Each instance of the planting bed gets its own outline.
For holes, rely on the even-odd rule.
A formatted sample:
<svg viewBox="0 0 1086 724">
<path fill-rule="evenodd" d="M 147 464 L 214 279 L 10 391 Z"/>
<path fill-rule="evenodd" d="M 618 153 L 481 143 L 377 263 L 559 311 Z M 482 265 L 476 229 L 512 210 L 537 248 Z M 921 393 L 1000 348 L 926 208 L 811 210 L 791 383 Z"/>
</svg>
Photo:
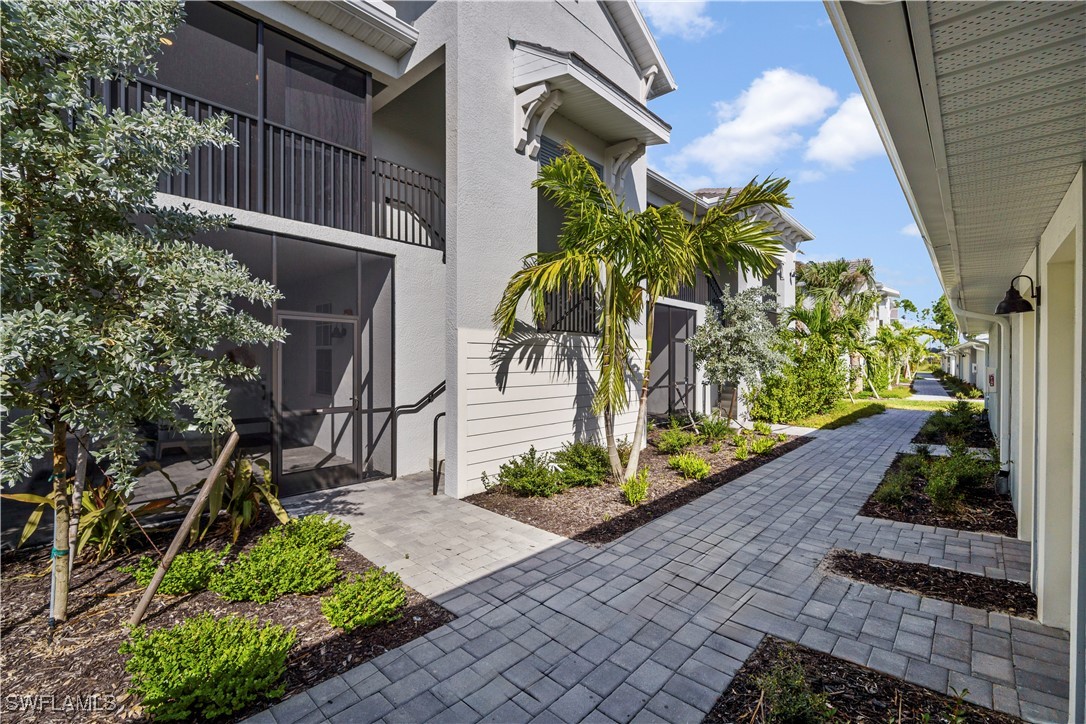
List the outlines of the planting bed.
<svg viewBox="0 0 1086 724">
<path fill-rule="evenodd" d="M 1009 715 L 957 700 L 948 696 L 802 646 L 767 636 L 749 657 L 704 721 L 708 724 L 740 722 L 754 724 L 774 720 L 765 713 L 765 701 L 757 679 L 772 670 L 783 657 L 797 664 L 812 692 L 826 696 L 827 702 L 835 711 L 834 722 L 869 722 L 883 724 L 887 722 L 958 721 L 980 724 L 1009 724 L 1022 721 Z M 779 717 L 778 721 L 828 721 L 830 717 L 820 719 Z M 960 718 L 952 718 L 955 711 Z"/>
<path fill-rule="evenodd" d="M 97 695 L 98 711 L 80 711 L 79 721 L 109 722 L 144 718 L 138 702 L 125 694 L 130 682 L 118 649 L 125 637 L 123 628 L 142 591 L 131 576 L 116 569 L 136 562 L 141 554 L 155 553 L 145 541 L 142 550 L 99 564 L 83 560 L 76 567 L 69 601 L 68 622 L 58 627 L 53 645 L 46 644 L 49 586 L 48 549 L 5 554 L 0 584 L 3 646 L 0 655 L 0 684 L 6 696 L 42 697 L 44 711 L 5 711 L 5 721 L 73 722 L 73 711 L 63 711 L 66 697 L 83 699 Z M 266 604 L 226 601 L 208 591 L 182 596 L 156 596 L 143 623 L 149 629 L 171 626 L 205 611 L 217 616 L 233 614 L 295 629 L 298 636 L 288 656 L 284 699 L 418 637 L 454 619 L 453 614 L 406 586 L 407 602 L 399 621 L 346 633 L 330 626 L 320 612 L 320 595 L 287 595 Z M 342 574 L 361 573 L 373 566 L 367 559 L 345 546 L 332 551 Z M 264 525 L 243 534 L 234 550 L 247 547 L 275 521 L 266 513 Z M 240 720 L 275 702 L 265 701 L 237 714 L 232 720 Z M 169 544 L 170 535 L 157 535 L 153 541 L 162 550 Z M 216 548 L 223 548 L 229 537 L 208 542 Z"/>
<path fill-rule="evenodd" d="M 833 550 L 826 556 L 825 565 L 827 570 L 854 580 L 990 611 L 998 611 L 1021 617 L 1036 618 L 1037 597 L 1025 583 L 985 577 L 933 566 L 889 559 L 869 554 L 842 550 Z"/>
<path fill-rule="evenodd" d="M 468 502 L 536 527 L 588 544 L 599 545 L 612 541 L 664 514 L 682 506 L 703 495 L 810 441 L 808 437 L 793 437 L 778 444 L 766 453 L 751 456 L 745 461 L 735 461 L 735 446 L 723 441 L 720 452 L 712 453 L 709 444 L 694 445 L 687 449 L 707 459 L 713 472 L 702 481 L 684 480 L 682 475 L 668 466 L 669 455 L 658 451 L 653 445 L 661 431 L 655 430 L 650 433 L 650 445 L 643 450 L 640 458 L 641 466 L 649 468 L 650 484 L 647 499 L 641 505 L 630 507 L 623 499 L 617 484 L 609 483 L 594 487 L 574 487 L 550 498 L 517 496 L 500 490 L 494 490 L 465 498 Z"/>
<path fill-rule="evenodd" d="M 1018 523 L 1010 496 L 997 494 L 993 485 L 963 491 L 964 496 L 957 510 L 949 512 L 938 511 L 924 491 L 925 479 L 915 476 L 910 483 L 909 493 L 899 506 L 878 502 L 873 493 L 860 510 L 861 515 L 910 523 L 977 532 L 989 532 L 1011 537 L 1017 537 Z M 885 475 L 884 480 L 901 467 L 901 462 L 905 455 L 898 455 Z"/>
</svg>

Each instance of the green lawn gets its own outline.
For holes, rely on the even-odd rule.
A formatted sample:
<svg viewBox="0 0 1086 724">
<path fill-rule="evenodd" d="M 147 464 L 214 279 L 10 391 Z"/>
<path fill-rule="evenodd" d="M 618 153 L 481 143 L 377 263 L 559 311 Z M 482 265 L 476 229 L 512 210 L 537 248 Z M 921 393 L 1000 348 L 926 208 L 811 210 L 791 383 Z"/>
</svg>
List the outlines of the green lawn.
<svg viewBox="0 0 1086 724">
<path fill-rule="evenodd" d="M 902 399 L 907 398 L 913 394 L 908 384 L 903 386 L 895 387 L 888 390 L 879 392 L 880 399 Z M 874 395 L 868 390 L 864 390 L 854 395 L 859 399 L 874 399 Z"/>
<path fill-rule="evenodd" d="M 880 400 L 868 399 L 860 399 L 858 395 L 855 403 L 846 399 L 838 402 L 826 413 L 812 416 L 790 423 L 797 426 L 825 429 L 834 429 L 842 427 L 867 417 L 882 413 L 887 409 L 901 409 L 935 411 L 945 409 L 952 401 L 913 400 L 897 398 L 884 398 Z M 972 402 L 979 411 L 983 404 Z"/>
</svg>

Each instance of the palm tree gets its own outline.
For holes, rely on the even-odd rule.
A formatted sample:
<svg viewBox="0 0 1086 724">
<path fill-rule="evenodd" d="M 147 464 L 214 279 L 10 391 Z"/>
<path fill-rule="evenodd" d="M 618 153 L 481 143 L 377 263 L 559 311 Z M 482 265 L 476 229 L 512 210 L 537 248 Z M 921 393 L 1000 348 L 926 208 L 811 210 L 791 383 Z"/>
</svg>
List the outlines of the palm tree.
<svg viewBox="0 0 1086 724">
<path fill-rule="evenodd" d="M 646 423 L 654 310 L 659 299 L 693 282 L 697 271 L 711 272 L 723 266 L 763 275 L 772 273 L 783 250 L 769 223 L 752 216 L 757 207 L 790 207 L 786 179 L 755 180 L 710 210 L 700 220 L 688 221 L 677 204 L 635 212 L 617 200 L 583 156 L 567 146 L 564 154 L 542 168 L 533 184 L 565 212 L 556 252 L 530 254 L 508 284 L 492 317 L 500 334 L 507 337 L 514 330 L 519 302 L 528 295 L 535 318 L 542 322 L 546 315 L 546 295 L 562 289 L 591 289 L 598 309 L 596 355 L 601 377 L 593 400 L 593 412 L 603 415 L 612 474 L 617 481 L 634 476 Z M 623 472 L 614 436 L 614 416 L 628 407 L 627 377 L 636 370 L 631 360 L 633 342 L 629 327 L 645 314 L 646 328 L 637 421 L 630 459 Z"/>
</svg>

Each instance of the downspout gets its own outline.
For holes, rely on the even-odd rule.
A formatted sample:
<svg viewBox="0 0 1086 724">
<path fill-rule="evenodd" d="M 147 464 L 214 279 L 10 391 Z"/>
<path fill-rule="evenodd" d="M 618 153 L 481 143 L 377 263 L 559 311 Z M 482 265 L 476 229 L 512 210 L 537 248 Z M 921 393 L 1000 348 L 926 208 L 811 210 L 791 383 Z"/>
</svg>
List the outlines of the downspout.
<svg viewBox="0 0 1086 724">
<path fill-rule="evenodd" d="M 953 313 L 957 316 L 991 322 L 998 324 L 1000 328 L 999 397 L 999 406 L 1000 410 L 999 429 L 1000 462 L 1001 468 L 1006 468 L 1009 463 L 1010 433 L 1010 348 L 1011 337 L 1009 320 L 1002 316 L 971 312 L 961 308 L 949 293 L 946 297 Z"/>
</svg>

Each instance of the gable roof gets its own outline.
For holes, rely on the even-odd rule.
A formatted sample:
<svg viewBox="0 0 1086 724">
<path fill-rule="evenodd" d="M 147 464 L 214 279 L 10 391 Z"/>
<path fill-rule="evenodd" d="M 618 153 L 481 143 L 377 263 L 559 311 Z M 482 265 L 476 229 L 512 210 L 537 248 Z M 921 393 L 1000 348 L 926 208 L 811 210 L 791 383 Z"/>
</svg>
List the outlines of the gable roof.
<svg viewBox="0 0 1086 724">
<path fill-rule="evenodd" d="M 677 86 L 674 78 L 643 16 L 634 0 L 603 0 L 601 5 L 610 17 L 615 27 L 638 67 L 639 71 L 643 75 L 655 66 L 657 72 L 648 91 L 646 101 L 676 90 Z"/>
</svg>

